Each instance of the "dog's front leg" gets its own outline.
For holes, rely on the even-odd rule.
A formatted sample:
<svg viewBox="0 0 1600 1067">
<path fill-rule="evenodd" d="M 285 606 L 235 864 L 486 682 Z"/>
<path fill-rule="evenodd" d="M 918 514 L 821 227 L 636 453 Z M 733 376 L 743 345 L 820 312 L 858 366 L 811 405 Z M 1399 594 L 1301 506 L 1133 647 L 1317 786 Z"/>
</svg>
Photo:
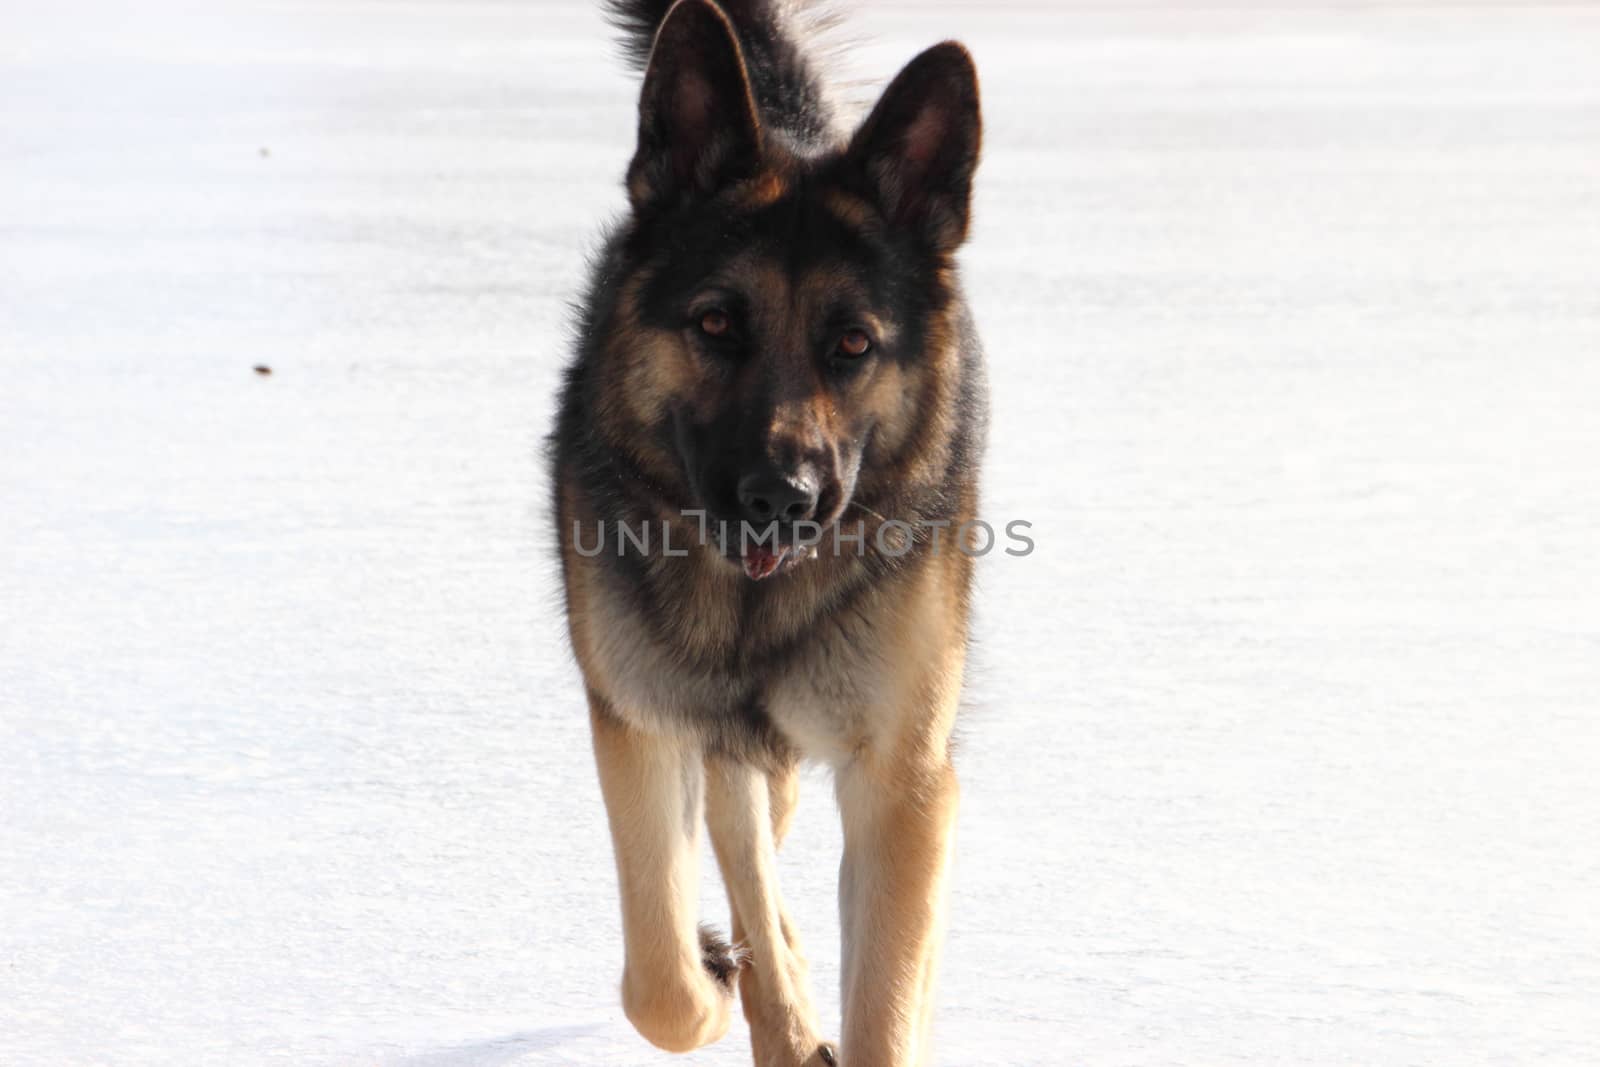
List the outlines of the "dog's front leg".
<svg viewBox="0 0 1600 1067">
<path fill-rule="evenodd" d="M 642 1036 L 659 1047 L 677 1053 L 697 1048 L 723 1037 L 730 1024 L 732 963 L 726 948 L 708 940 L 697 930 L 698 894 L 698 841 L 702 810 L 704 774 L 700 749 L 684 739 L 642 731 L 623 721 L 602 697 L 590 694 L 594 748 L 615 851 L 622 908 L 626 959 L 621 992 L 625 1013 Z"/>
<path fill-rule="evenodd" d="M 751 958 L 740 974 L 741 1001 L 750 1026 L 755 1067 L 823 1067 L 834 1063 L 834 1050 L 818 1039 L 806 965 L 781 899 L 776 878 L 776 851 L 791 816 L 795 790 L 794 766 L 767 771 L 742 763 L 715 758 L 707 760 L 707 821 L 729 896 L 736 942 L 746 943 Z"/>
<path fill-rule="evenodd" d="M 942 935 L 946 876 L 958 799 L 957 780 L 941 745 L 937 757 L 886 759 L 865 752 L 839 771 L 838 792 L 844 831 L 844 852 L 840 882 L 843 1014 L 842 1067 L 916 1067 L 927 1061 L 935 974 Z"/>
</svg>

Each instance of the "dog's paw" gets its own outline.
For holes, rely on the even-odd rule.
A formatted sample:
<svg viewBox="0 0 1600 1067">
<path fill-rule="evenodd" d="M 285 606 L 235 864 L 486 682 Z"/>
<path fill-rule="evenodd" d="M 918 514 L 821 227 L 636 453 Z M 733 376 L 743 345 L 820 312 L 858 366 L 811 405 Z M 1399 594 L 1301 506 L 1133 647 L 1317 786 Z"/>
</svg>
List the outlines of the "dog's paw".
<svg viewBox="0 0 1600 1067">
<path fill-rule="evenodd" d="M 748 958 L 748 951 L 741 946 L 733 946 L 713 928 L 705 923 L 698 928 L 703 965 L 708 973 L 727 994 L 732 995 L 737 974 Z"/>
</svg>

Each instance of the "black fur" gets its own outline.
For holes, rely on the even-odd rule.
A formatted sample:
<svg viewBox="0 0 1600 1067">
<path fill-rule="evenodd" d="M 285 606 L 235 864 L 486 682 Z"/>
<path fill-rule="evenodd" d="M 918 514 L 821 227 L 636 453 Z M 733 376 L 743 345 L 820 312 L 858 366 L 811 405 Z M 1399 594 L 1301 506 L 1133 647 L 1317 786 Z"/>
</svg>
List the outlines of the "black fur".
<svg viewBox="0 0 1600 1067">
<path fill-rule="evenodd" d="M 824 86 L 816 68 L 791 35 L 794 28 L 786 20 L 797 15 L 815 23 L 826 23 L 831 17 L 814 10 L 804 13 L 797 3 L 780 4 L 770 0 L 722 0 L 718 5 L 728 16 L 736 28 L 751 87 L 764 121 L 806 145 L 820 143 L 830 129 L 834 117 L 825 97 Z M 642 71 L 649 60 L 656 32 L 674 0 L 606 0 L 609 20 L 622 31 L 623 52 L 631 64 Z"/>
<path fill-rule="evenodd" d="M 703 965 L 710 976 L 725 990 L 732 992 L 734 981 L 743 963 L 742 951 L 729 943 L 721 934 L 708 924 L 702 923 L 698 928 Z"/>
</svg>

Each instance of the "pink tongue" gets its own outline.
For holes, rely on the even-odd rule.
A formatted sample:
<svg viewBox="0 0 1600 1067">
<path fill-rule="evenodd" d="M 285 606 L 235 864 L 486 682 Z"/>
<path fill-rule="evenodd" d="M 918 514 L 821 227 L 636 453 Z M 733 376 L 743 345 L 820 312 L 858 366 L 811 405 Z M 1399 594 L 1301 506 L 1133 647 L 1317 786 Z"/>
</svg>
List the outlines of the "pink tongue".
<svg viewBox="0 0 1600 1067">
<path fill-rule="evenodd" d="M 765 546 L 750 546 L 742 557 L 743 566 L 748 577 L 755 580 L 759 580 L 769 576 L 777 569 L 780 558 Z"/>
</svg>

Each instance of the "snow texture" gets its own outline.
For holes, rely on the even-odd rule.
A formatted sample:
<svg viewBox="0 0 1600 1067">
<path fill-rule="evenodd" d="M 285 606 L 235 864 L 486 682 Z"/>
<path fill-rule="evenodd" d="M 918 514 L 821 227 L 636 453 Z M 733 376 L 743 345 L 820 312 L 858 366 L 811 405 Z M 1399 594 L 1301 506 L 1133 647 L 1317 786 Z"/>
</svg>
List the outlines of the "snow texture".
<svg viewBox="0 0 1600 1067">
<path fill-rule="evenodd" d="M 860 99 L 925 44 L 961 36 L 984 73 L 987 147 L 966 274 L 993 365 L 996 413 L 986 513 L 1033 522 L 1036 554 L 987 560 L 960 761 L 964 793 L 937 1037 L 942 1065 L 1600 1063 L 1600 12 L 1592 6 L 994 2 L 852 12 Z M 682 1062 L 648 1048 L 621 1018 L 619 916 L 580 690 L 558 616 L 540 449 L 587 247 L 622 200 L 636 86 L 591 6 L 502 2 L 4 3 L 0 83 L 0 1063 L 512 1065 L 748 1064 L 745 1028 Z M 837 1028 L 836 817 L 825 776 L 812 773 L 782 869 L 830 1032 Z M 705 916 L 726 925 L 726 906 L 707 857 Z"/>
</svg>

